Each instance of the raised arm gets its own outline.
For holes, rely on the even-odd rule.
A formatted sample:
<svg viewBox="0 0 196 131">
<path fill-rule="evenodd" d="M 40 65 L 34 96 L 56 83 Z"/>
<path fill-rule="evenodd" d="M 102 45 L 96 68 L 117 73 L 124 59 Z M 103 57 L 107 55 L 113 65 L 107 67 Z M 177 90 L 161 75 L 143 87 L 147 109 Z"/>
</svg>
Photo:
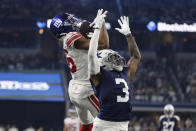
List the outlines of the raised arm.
<svg viewBox="0 0 196 131">
<path fill-rule="evenodd" d="M 102 26 L 100 32 L 100 36 L 98 42 L 98 49 L 104 49 L 109 48 L 109 39 L 107 30 L 105 24 L 105 20 L 102 24 Z M 88 39 L 84 37 L 81 38 L 77 40 L 75 45 L 74 46 L 78 49 L 84 49 L 88 50 L 89 49 L 89 45 L 90 39 Z M 99 9 L 96 17 L 92 23 L 90 25 L 86 24 L 85 27 L 82 28 L 88 28 L 94 25 L 96 21 L 97 21 L 99 16 L 103 13 L 103 9 Z"/>
<path fill-rule="evenodd" d="M 129 70 L 129 79 L 131 80 L 134 75 L 136 71 L 141 58 L 141 55 L 138 48 L 134 38 L 130 33 L 127 37 L 128 45 L 130 54 L 130 58 L 128 62 Z"/>
<path fill-rule="evenodd" d="M 107 11 L 104 11 L 106 12 L 100 14 L 100 15 L 97 19 L 97 21 L 96 21 L 94 26 L 95 28 L 94 32 L 90 41 L 88 55 L 88 64 L 90 65 L 88 65 L 91 78 L 92 81 L 95 86 L 96 86 L 100 83 L 99 82 L 101 76 L 100 72 L 100 68 L 98 59 L 97 54 L 98 45 L 98 41 L 100 34 L 101 27 L 104 21 L 104 19 L 106 16 Z"/>
<path fill-rule="evenodd" d="M 121 33 L 125 35 L 127 39 L 129 49 L 130 57 L 129 61 L 128 62 L 129 70 L 128 77 L 129 75 L 129 80 L 131 80 L 134 75 L 136 71 L 141 58 L 141 56 L 140 52 L 138 48 L 135 40 L 131 33 L 129 26 L 129 18 L 124 16 L 122 18 L 121 16 L 119 20 L 118 21 L 119 25 L 120 23 L 121 29 L 117 28 L 115 29 L 117 30 Z"/>
<path fill-rule="evenodd" d="M 105 24 L 105 19 L 104 22 L 103 22 L 101 30 L 99 39 L 98 44 L 98 49 L 101 50 L 99 49 L 104 49 L 109 48 L 109 38 L 107 30 Z"/>
</svg>

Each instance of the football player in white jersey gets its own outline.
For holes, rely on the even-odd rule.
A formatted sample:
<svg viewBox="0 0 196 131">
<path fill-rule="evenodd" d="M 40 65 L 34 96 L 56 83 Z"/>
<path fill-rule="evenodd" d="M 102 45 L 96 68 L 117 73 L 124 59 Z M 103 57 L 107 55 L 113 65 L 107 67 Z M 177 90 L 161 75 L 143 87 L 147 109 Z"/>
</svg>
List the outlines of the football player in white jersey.
<svg viewBox="0 0 196 131">
<path fill-rule="evenodd" d="M 160 118 L 160 126 L 159 131 L 180 131 L 179 126 L 178 128 L 178 124 L 180 121 L 180 117 L 176 115 L 174 115 L 174 110 L 175 112 L 174 106 L 172 104 L 168 104 L 166 105 L 165 106 L 163 111 L 164 113 L 164 115 L 161 115 Z"/>
<path fill-rule="evenodd" d="M 65 52 L 68 65 L 69 66 L 72 77 L 72 79 L 69 83 L 69 87 L 68 91 L 71 102 L 75 105 L 78 115 L 82 124 L 80 130 L 81 131 L 90 131 L 92 128 L 93 119 L 97 114 L 99 110 L 99 102 L 95 95 L 89 80 L 88 65 L 88 51 L 90 39 L 89 36 L 89 32 L 93 32 L 93 25 L 99 17 L 103 15 L 103 14 L 106 15 L 107 11 L 103 13 L 103 9 L 99 10 L 98 11 L 97 16 L 91 24 L 88 22 L 82 20 L 71 14 L 63 14 L 55 16 L 52 20 L 50 27 L 51 32 L 56 36 L 63 45 L 64 52 Z M 109 40 L 107 31 L 104 23 L 101 30 L 99 42 L 99 49 L 104 49 L 109 47 Z"/>
</svg>

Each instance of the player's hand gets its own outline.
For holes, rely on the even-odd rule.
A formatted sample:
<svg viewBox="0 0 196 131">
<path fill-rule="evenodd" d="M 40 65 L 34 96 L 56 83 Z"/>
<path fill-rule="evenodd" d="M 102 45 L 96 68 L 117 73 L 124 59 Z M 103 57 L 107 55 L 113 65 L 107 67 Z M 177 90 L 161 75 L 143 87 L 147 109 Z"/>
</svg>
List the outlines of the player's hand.
<svg viewBox="0 0 196 131">
<path fill-rule="evenodd" d="M 125 35 L 129 34 L 130 33 L 131 33 L 129 25 L 129 18 L 124 16 L 121 16 L 119 20 L 118 18 L 118 22 L 121 27 L 122 28 L 115 28 L 116 30 Z"/>
<path fill-rule="evenodd" d="M 104 11 L 103 13 L 103 9 L 99 9 L 97 13 L 97 15 L 93 22 L 90 24 L 90 27 L 94 27 L 96 30 L 96 28 L 100 29 L 101 28 L 105 18 L 107 15 L 106 16 L 107 12 L 108 11 Z"/>
</svg>

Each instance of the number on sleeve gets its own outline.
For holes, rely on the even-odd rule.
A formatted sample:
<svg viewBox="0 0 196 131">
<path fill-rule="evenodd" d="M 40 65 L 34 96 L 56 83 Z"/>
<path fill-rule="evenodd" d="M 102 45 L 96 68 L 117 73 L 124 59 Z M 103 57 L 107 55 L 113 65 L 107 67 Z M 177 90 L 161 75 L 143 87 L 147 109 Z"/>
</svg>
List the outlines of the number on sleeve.
<svg viewBox="0 0 196 131">
<path fill-rule="evenodd" d="M 76 66 L 73 60 L 74 59 L 72 59 L 69 57 L 67 57 L 67 62 L 71 72 L 73 73 L 76 72 Z"/>
<path fill-rule="evenodd" d="M 129 99 L 129 93 L 128 88 L 129 90 L 127 83 L 124 79 L 120 78 L 115 78 L 116 85 L 117 84 L 123 83 L 125 87 L 126 88 L 124 88 L 121 90 L 125 93 L 125 97 L 120 96 L 119 94 L 117 97 L 117 102 L 127 102 Z"/>
<path fill-rule="evenodd" d="M 64 49 L 64 50 L 66 57 L 67 62 L 71 72 L 72 73 L 76 72 L 77 70 L 76 66 L 72 58 L 67 56 L 68 52 L 68 51 Z"/>
</svg>

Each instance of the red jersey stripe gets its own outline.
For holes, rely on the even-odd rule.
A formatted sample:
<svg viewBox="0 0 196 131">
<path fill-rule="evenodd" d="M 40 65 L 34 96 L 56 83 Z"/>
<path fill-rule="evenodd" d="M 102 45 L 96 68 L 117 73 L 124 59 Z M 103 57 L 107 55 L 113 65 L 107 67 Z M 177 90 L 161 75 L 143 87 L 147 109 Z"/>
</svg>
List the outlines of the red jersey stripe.
<svg viewBox="0 0 196 131">
<path fill-rule="evenodd" d="M 93 106 L 94 106 L 97 111 L 98 113 L 99 111 L 99 107 L 97 107 L 97 106 L 89 96 L 88 99 Z"/>
<path fill-rule="evenodd" d="M 73 34 L 71 39 L 69 39 L 66 43 L 68 47 L 73 41 L 74 41 L 81 37 L 82 35 L 78 33 L 79 34 Z"/>
</svg>

